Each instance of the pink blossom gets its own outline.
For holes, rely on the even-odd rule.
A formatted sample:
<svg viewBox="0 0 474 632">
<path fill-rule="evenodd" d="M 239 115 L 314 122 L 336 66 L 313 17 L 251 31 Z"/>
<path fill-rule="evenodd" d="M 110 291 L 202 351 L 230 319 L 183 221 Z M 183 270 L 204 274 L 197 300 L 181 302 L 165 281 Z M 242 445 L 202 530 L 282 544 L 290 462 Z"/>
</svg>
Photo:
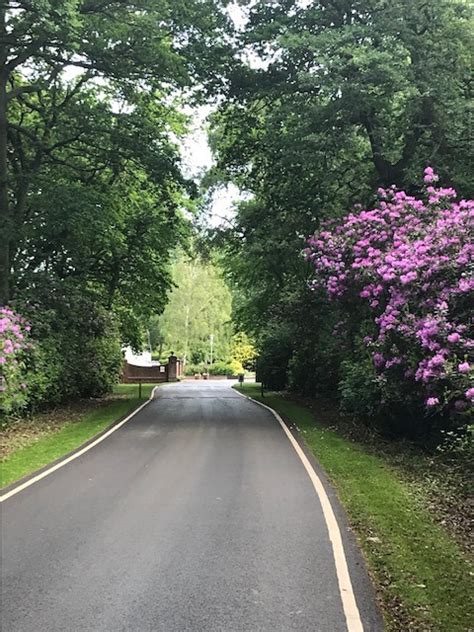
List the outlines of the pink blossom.
<svg viewBox="0 0 474 632">
<path fill-rule="evenodd" d="M 384 365 L 385 362 L 383 356 L 379 353 L 375 353 L 373 356 L 373 358 L 375 366 L 379 368 Z"/>
<path fill-rule="evenodd" d="M 470 365 L 468 362 L 464 362 L 458 365 L 458 371 L 463 374 L 468 373 L 469 373 L 470 369 Z"/>
<path fill-rule="evenodd" d="M 434 171 L 432 167 L 427 167 L 424 171 L 424 182 L 427 183 L 435 182 L 439 179 L 437 175 Z"/>
<path fill-rule="evenodd" d="M 430 397 L 426 400 L 426 404 L 428 407 L 432 407 L 435 406 L 439 404 L 439 399 L 436 397 Z"/>
<path fill-rule="evenodd" d="M 373 357 L 374 364 L 381 371 L 386 371 L 403 359 L 403 379 L 417 382 L 417 388 L 424 389 L 423 399 L 437 396 L 448 385 L 452 394 L 452 403 L 468 386 L 465 358 L 474 347 L 474 342 L 465 326 L 469 317 L 466 294 L 474 290 L 474 281 L 469 266 L 474 257 L 474 246 L 470 237 L 474 232 L 474 200 L 455 200 L 455 190 L 437 187 L 438 177 L 431 166 L 424 173 L 428 202 L 392 188 L 386 191 L 379 190 L 379 206 L 372 209 L 355 210 L 341 220 L 329 222 L 308 241 L 309 254 L 304 254 L 314 267 L 315 275 L 312 287 L 326 290 L 329 298 L 350 314 L 357 301 L 368 306 L 370 317 L 377 331 L 369 344 L 378 348 Z M 391 372 L 389 379 L 401 379 L 396 372 Z M 457 365 L 458 369 L 453 375 L 447 368 Z M 403 355 L 409 349 L 409 356 Z"/>
<path fill-rule="evenodd" d="M 433 367 L 437 367 L 441 366 L 445 363 L 445 359 L 442 355 L 438 354 L 434 356 L 433 357 L 428 364 Z"/>
<path fill-rule="evenodd" d="M 459 282 L 459 290 L 464 293 L 468 292 L 472 289 L 473 285 L 473 284 L 470 280 L 465 278 L 461 278 Z"/>
</svg>

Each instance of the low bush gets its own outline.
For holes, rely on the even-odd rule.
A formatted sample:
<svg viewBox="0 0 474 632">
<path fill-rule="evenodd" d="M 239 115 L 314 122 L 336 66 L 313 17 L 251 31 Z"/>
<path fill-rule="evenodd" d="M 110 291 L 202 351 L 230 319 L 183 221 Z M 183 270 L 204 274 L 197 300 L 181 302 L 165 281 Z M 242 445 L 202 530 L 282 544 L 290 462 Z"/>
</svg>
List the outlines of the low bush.
<svg viewBox="0 0 474 632">
<path fill-rule="evenodd" d="M 26 408 L 28 401 L 27 370 L 27 357 L 33 348 L 29 340 L 30 325 L 18 314 L 9 308 L 1 308 L 0 314 L 0 412 L 4 414 L 14 414 Z"/>
<path fill-rule="evenodd" d="M 220 361 L 213 364 L 209 366 L 208 371 L 210 375 L 217 376 L 234 376 L 239 374 L 244 373 L 244 369 L 241 363 L 235 360 L 230 361 L 232 362 L 224 362 Z"/>
<path fill-rule="evenodd" d="M 66 304 L 62 301 L 55 304 L 53 295 L 47 309 L 39 305 L 24 305 L 23 316 L 18 316 L 18 311 L 6 308 L 0 311 L 0 373 L 3 383 L 1 398 L 1 413 L 5 416 L 24 414 L 71 399 L 100 397 L 109 392 L 119 378 L 123 361 L 121 349 L 119 327 L 114 319 L 105 308 L 88 300 L 87 296 L 71 293 Z"/>
<path fill-rule="evenodd" d="M 187 376 L 191 376 L 204 373 L 207 370 L 204 364 L 186 364 L 184 368 L 184 374 Z"/>
</svg>

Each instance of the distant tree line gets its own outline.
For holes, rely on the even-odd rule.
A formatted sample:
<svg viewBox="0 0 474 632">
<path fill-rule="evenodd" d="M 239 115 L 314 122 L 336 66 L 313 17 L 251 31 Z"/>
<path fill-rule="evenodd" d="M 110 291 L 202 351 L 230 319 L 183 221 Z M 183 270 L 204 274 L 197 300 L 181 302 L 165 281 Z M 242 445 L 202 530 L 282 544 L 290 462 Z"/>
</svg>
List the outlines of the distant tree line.
<svg viewBox="0 0 474 632">
<path fill-rule="evenodd" d="M 178 355 L 184 362 L 186 373 L 190 375 L 209 372 L 218 375 L 234 374 L 254 369 L 256 352 L 252 341 L 242 332 L 235 333 L 232 317 L 232 296 L 218 263 L 212 256 L 205 258 L 197 252 L 197 244 L 190 241 L 190 249 L 181 253 L 172 267 L 173 288 L 169 296 L 168 302 L 162 314 L 152 316 L 148 323 L 151 349 L 156 358 L 165 360 L 171 351 Z"/>
</svg>

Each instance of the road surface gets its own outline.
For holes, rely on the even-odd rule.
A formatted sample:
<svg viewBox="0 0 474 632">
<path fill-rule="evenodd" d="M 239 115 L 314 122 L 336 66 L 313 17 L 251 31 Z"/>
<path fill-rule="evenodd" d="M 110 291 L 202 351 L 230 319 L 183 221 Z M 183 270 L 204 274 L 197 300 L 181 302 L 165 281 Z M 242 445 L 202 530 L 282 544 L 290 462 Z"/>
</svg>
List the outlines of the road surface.
<svg viewBox="0 0 474 632">
<path fill-rule="evenodd" d="M 271 413 L 234 392 L 225 381 L 169 384 L 158 389 L 156 399 L 104 441 L 76 459 L 2 503 L 2 631 L 7 632 L 153 632 L 278 632 L 301 631 L 342 632 L 348 630 L 335 568 L 334 557 L 320 501 L 296 451 Z M 381 631 L 382 626 L 362 559 L 347 528 L 341 511 L 329 490 L 343 539 L 346 557 L 364 631 Z"/>
</svg>

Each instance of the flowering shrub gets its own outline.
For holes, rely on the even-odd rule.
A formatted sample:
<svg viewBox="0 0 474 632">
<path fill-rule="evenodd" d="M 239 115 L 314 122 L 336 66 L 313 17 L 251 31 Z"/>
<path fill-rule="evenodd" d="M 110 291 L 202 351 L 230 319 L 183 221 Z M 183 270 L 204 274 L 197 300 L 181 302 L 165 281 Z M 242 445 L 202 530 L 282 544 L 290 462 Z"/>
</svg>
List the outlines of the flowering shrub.
<svg viewBox="0 0 474 632">
<path fill-rule="evenodd" d="M 376 373 L 388 382 L 411 383 L 414 391 L 422 398 L 426 410 L 446 413 L 467 410 L 474 400 L 472 351 L 474 347 L 470 309 L 472 305 L 474 256 L 474 200 L 456 200 L 457 193 L 452 189 L 435 187 L 439 176 L 428 166 L 424 175 L 426 194 L 422 200 L 394 188 L 378 190 L 379 203 L 376 208 L 350 213 L 341 220 L 328 222 L 309 240 L 305 255 L 315 268 L 314 288 L 322 288 L 332 300 L 344 305 L 347 313 L 360 313 L 365 307 L 371 327 L 371 333 L 363 338 L 364 345 L 370 352 Z"/>
<path fill-rule="evenodd" d="M 25 379 L 26 370 L 25 363 L 26 354 L 31 347 L 27 337 L 31 327 L 21 317 L 9 308 L 1 308 L 0 314 L 0 411 L 8 414 L 20 410 L 26 406 L 28 399 L 27 392 L 28 388 Z"/>
</svg>

